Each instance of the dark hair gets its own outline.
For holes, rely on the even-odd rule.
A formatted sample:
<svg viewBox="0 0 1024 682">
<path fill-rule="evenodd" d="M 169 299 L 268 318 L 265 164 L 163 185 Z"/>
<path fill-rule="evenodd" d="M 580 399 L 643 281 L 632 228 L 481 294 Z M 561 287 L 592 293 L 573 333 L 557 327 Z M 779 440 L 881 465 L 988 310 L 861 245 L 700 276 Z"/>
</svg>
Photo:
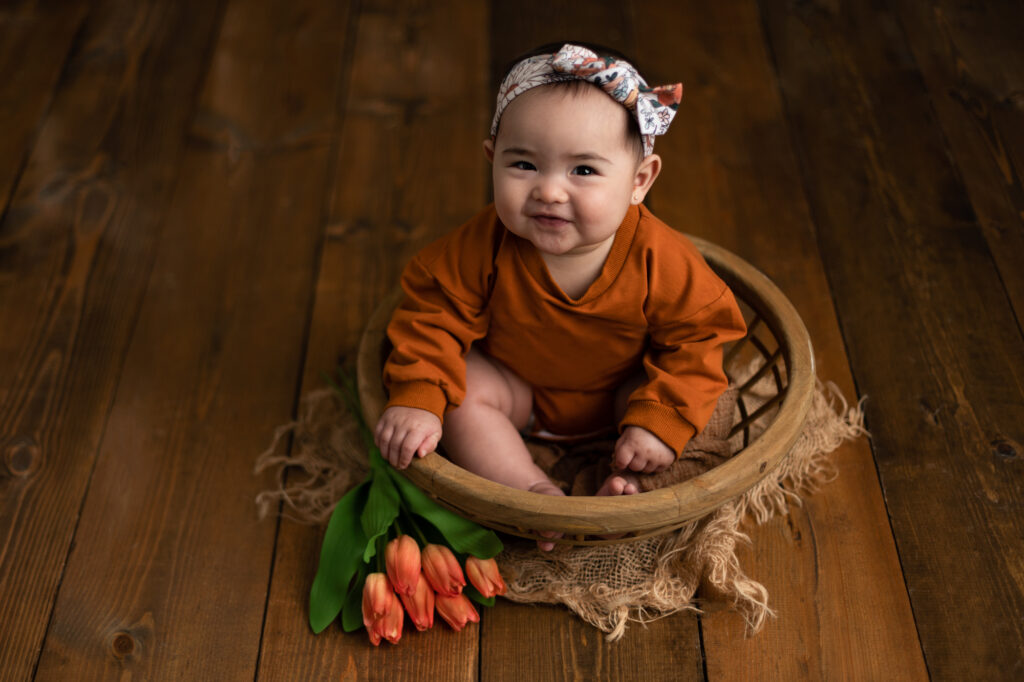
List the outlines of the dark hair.
<svg viewBox="0 0 1024 682">
<path fill-rule="evenodd" d="M 567 40 L 558 42 L 548 43 L 534 48 L 516 57 L 505 66 L 500 83 L 508 76 L 514 66 L 521 61 L 530 57 L 557 53 L 567 43 L 580 46 L 590 50 L 600 56 L 609 56 L 629 62 L 639 71 L 636 62 L 619 51 L 599 44 L 582 41 Z M 626 134 L 627 142 L 636 150 L 638 157 L 642 157 L 644 148 L 643 139 L 636 116 L 631 112 L 627 112 L 627 127 Z M 541 87 L 561 89 L 574 95 L 588 88 L 597 86 L 587 81 L 579 79 L 553 82 Z"/>
</svg>

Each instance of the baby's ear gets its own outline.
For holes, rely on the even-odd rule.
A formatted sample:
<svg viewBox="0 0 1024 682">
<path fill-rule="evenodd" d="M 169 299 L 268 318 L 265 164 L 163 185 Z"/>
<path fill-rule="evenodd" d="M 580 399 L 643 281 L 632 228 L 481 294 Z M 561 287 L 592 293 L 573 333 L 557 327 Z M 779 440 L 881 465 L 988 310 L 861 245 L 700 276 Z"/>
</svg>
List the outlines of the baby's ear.
<svg viewBox="0 0 1024 682">
<path fill-rule="evenodd" d="M 662 164 L 660 157 L 656 154 L 650 154 L 641 161 L 637 168 L 634 179 L 634 189 L 631 198 L 631 203 L 635 205 L 642 203 L 644 199 L 660 172 Z"/>
<path fill-rule="evenodd" d="M 492 139 L 488 138 L 483 141 L 483 147 L 485 155 L 489 162 L 493 163 L 494 159 L 494 143 Z"/>
</svg>

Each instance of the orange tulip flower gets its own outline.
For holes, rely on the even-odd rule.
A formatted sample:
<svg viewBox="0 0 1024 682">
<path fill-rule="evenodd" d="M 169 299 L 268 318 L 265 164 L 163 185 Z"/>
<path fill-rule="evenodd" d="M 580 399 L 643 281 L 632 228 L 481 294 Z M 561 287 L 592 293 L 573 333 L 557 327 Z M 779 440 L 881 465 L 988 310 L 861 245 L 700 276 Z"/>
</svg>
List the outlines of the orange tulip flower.
<svg viewBox="0 0 1024 682">
<path fill-rule="evenodd" d="M 376 572 L 368 575 L 365 582 L 363 592 L 362 609 L 364 624 L 369 629 L 370 623 L 381 618 L 390 611 L 395 600 L 395 596 L 386 575 L 382 573 Z"/>
<path fill-rule="evenodd" d="M 466 573 L 471 584 L 486 598 L 506 594 L 507 588 L 498 569 L 497 563 L 493 558 L 484 560 L 471 556 L 466 559 Z"/>
<path fill-rule="evenodd" d="M 413 538 L 408 535 L 402 535 L 388 542 L 385 552 L 385 561 L 387 574 L 395 591 L 400 595 L 414 595 L 421 573 L 421 562 L 419 546 Z"/>
<path fill-rule="evenodd" d="M 429 544 L 422 550 L 421 561 L 423 572 L 432 587 L 439 595 L 454 596 L 460 594 L 466 582 L 461 568 L 455 556 L 447 547 L 433 544 Z"/>
<path fill-rule="evenodd" d="M 454 596 L 449 596 L 438 593 L 436 597 L 435 605 L 438 612 L 455 631 L 459 631 L 465 627 L 468 621 L 479 622 L 479 617 L 473 605 L 465 595 L 460 593 Z"/>
<path fill-rule="evenodd" d="M 362 607 L 363 621 L 371 641 L 375 646 L 379 645 L 382 638 L 394 644 L 400 641 L 404 617 L 402 607 L 394 593 L 386 575 L 382 573 L 376 572 L 368 575 L 364 585 Z"/>
<path fill-rule="evenodd" d="M 381 618 L 374 622 L 373 628 L 368 628 L 371 641 L 375 646 L 379 645 L 381 638 L 385 639 L 392 644 L 397 644 L 401 638 L 404 618 L 404 612 L 401 605 L 397 599 L 392 602 L 392 608 Z"/>
<path fill-rule="evenodd" d="M 421 575 L 417 583 L 415 590 L 412 595 L 400 594 L 401 600 L 409 614 L 410 619 L 419 632 L 432 627 L 434 617 L 435 595 L 426 578 Z"/>
</svg>

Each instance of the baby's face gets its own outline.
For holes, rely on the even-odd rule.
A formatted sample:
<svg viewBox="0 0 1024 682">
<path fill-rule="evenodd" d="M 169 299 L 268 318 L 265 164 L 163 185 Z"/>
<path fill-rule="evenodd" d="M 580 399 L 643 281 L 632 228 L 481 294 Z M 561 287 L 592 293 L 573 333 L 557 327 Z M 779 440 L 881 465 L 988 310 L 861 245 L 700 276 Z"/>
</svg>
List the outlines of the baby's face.
<svg viewBox="0 0 1024 682">
<path fill-rule="evenodd" d="M 496 212 L 507 229 L 534 244 L 541 252 L 555 256 L 584 253 L 612 240 L 630 205 L 642 201 L 661 164 L 653 155 L 640 162 L 626 135 L 627 110 L 595 87 L 574 92 L 552 87 L 537 87 L 517 97 L 505 110 L 493 148 L 488 141 L 484 145 L 492 159 Z"/>
</svg>

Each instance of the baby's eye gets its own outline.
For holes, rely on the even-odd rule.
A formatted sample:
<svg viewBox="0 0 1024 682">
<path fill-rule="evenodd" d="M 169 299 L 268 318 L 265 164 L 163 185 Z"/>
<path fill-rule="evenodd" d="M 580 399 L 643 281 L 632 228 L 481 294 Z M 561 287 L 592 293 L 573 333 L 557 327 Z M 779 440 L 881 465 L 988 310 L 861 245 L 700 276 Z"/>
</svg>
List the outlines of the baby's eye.
<svg viewBox="0 0 1024 682">
<path fill-rule="evenodd" d="M 528 171 L 535 170 L 535 166 L 531 163 L 527 161 L 519 160 L 521 161 L 516 161 L 511 164 L 513 168 Z"/>
<path fill-rule="evenodd" d="M 594 175 L 596 172 L 591 166 L 581 165 L 573 169 L 573 174 L 584 176 Z"/>
</svg>

